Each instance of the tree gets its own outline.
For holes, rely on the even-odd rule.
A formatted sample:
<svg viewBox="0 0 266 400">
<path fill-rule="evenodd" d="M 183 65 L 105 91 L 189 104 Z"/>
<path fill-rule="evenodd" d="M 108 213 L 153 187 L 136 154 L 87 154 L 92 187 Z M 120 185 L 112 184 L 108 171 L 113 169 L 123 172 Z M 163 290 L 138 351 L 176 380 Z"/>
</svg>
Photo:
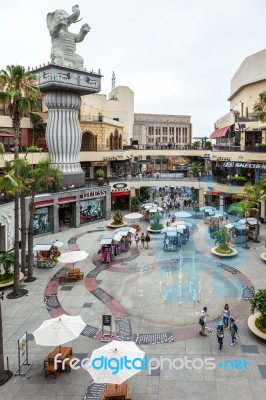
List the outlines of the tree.
<svg viewBox="0 0 266 400">
<path fill-rule="evenodd" d="M 6 252 L 8 253 L 1 253 L 0 256 L 0 265 L 2 265 L 4 269 L 4 274 L 6 278 L 7 278 L 11 271 L 10 271 L 12 266 L 14 265 L 14 253 Z"/>
<path fill-rule="evenodd" d="M 255 295 L 251 302 L 251 311 L 254 315 L 254 313 L 257 309 L 259 313 L 260 311 L 262 322 L 261 320 L 263 328 L 266 328 L 266 289 L 260 289 Z"/>
<path fill-rule="evenodd" d="M 257 221 L 256 236 L 254 240 L 256 242 L 258 242 L 259 228 L 259 216 L 260 204 L 261 200 L 265 199 L 266 193 L 266 182 L 265 180 L 261 180 L 254 184 L 248 183 L 247 183 L 244 188 L 245 193 L 248 198 L 251 199 L 254 204 L 255 210 L 256 208 L 256 213 L 255 213 Z"/>
<path fill-rule="evenodd" d="M 31 283 L 34 279 L 33 275 L 33 229 L 35 206 L 35 196 L 43 190 L 48 189 L 48 185 L 54 184 L 58 185 L 62 179 L 62 172 L 57 169 L 52 167 L 50 159 L 45 159 L 38 162 L 35 166 L 31 165 L 25 160 L 24 171 L 24 184 L 30 197 L 29 212 L 28 235 L 28 268 L 27 281 Z"/>
<path fill-rule="evenodd" d="M 256 206 L 255 202 L 246 200 L 241 200 L 240 202 L 232 204 L 228 209 L 228 213 L 235 213 L 239 215 L 240 216 L 245 218 L 246 234 L 246 239 L 245 248 L 248 249 L 249 249 L 248 244 L 247 246 L 248 234 L 248 223 L 247 219 L 249 211 Z"/>
<path fill-rule="evenodd" d="M 39 109 L 37 98 L 40 97 L 40 92 L 37 86 L 37 78 L 30 71 L 26 71 L 23 66 L 16 65 L 6 66 L 6 70 L 2 70 L 0 73 L 0 102 L 8 105 L 8 110 L 12 123 L 12 128 L 14 132 L 14 157 L 15 159 L 19 158 L 19 143 L 21 124 L 21 120 L 24 114 L 34 109 Z M 14 222 L 15 226 L 14 243 L 15 260 L 14 269 L 14 281 L 12 298 L 20 297 L 22 294 L 20 287 L 20 275 L 19 252 L 19 196 L 18 192 L 15 192 L 14 199 Z M 19 171 L 17 167 L 15 169 L 15 178 L 19 178 Z"/>
<path fill-rule="evenodd" d="M 37 141 L 42 135 L 43 130 L 44 126 L 44 123 L 43 119 L 38 113 L 34 113 L 30 112 L 29 114 L 30 120 L 33 126 L 33 145 L 36 145 Z"/>
<path fill-rule="evenodd" d="M 266 122 L 266 91 L 264 91 L 259 94 L 259 97 L 253 107 L 253 110 L 256 115 L 261 122 Z"/>
<path fill-rule="evenodd" d="M 190 169 L 194 177 L 200 176 L 199 175 L 199 174 L 202 170 L 203 169 L 203 165 L 199 162 L 192 162 L 190 165 Z"/>
<path fill-rule="evenodd" d="M 212 237 L 215 241 L 215 245 L 218 245 L 218 250 L 219 248 L 222 252 L 226 253 L 230 251 L 230 235 L 227 229 L 227 228 L 224 227 L 213 233 L 212 232 Z M 217 249 L 216 250 L 217 252 Z"/>
</svg>

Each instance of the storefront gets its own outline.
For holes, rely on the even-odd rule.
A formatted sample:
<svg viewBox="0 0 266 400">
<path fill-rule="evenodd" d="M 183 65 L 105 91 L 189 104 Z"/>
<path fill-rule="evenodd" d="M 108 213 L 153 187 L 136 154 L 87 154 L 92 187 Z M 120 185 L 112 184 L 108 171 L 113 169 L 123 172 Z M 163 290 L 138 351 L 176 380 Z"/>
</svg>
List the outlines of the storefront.
<svg viewBox="0 0 266 400">
<path fill-rule="evenodd" d="M 36 196 L 34 219 L 34 235 L 43 235 L 56 232 L 73 227 L 78 227 L 82 224 L 89 223 L 97 220 L 110 219 L 111 217 L 111 205 L 110 186 L 100 188 L 96 187 L 91 189 L 76 189 L 63 193 L 48 194 Z M 30 217 L 27 214 L 27 219 Z"/>
<path fill-rule="evenodd" d="M 79 215 L 80 219 L 80 224 L 91 222 L 97 220 L 106 218 L 106 197 L 107 193 L 105 189 L 101 189 L 99 190 L 90 190 L 80 195 L 80 211 Z"/>
<path fill-rule="evenodd" d="M 130 188 L 127 183 L 119 182 L 120 183 L 116 183 L 112 184 L 111 193 L 111 209 L 114 210 L 120 209 L 121 210 L 125 210 L 129 209 L 130 205 Z"/>
<path fill-rule="evenodd" d="M 35 203 L 35 208 L 33 226 L 33 233 L 34 235 L 45 234 L 53 232 L 53 200 L 43 200 L 45 201 L 40 201 Z"/>
</svg>

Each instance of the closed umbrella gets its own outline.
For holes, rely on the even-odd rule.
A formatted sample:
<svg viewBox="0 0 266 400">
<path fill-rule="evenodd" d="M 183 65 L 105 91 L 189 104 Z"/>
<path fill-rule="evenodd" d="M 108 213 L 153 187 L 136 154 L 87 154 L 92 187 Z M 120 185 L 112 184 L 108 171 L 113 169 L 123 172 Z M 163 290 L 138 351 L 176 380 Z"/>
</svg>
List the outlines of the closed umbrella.
<svg viewBox="0 0 266 400">
<path fill-rule="evenodd" d="M 73 263 L 73 269 L 74 267 L 74 263 L 82 260 L 87 258 L 89 254 L 85 251 L 69 251 L 71 252 L 63 253 L 57 260 L 63 263 Z"/>
<path fill-rule="evenodd" d="M 80 315 L 76 316 L 72 316 L 63 314 L 61 316 L 51 319 L 44 321 L 38 329 L 33 332 L 36 344 L 46 346 L 56 346 L 61 345 L 70 341 L 77 338 L 83 330 L 85 328 L 86 324 L 82 319 Z"/>
<path fill-rule="evenodd" d="M 133 341 L 120 341 L 114 340 L 109 343 L 93 351 L 89 363 L 84 368 L 89 372 L 95 382 L 100 383 L 120 384 L 139 372 L 142 366 L 145 352 L 138 348 Z M 116 365 L 117 369 L 109 368 Z M 125 366 L 125 360 L 127 364 Z"/>
</svg>

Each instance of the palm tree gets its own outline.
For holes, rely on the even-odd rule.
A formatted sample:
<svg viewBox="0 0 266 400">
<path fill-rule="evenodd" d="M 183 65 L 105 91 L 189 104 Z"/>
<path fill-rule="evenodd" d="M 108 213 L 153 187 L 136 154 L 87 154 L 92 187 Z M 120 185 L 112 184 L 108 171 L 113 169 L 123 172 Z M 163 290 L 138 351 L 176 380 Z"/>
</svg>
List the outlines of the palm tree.
<svg viewBox="0 0 266 400">
<path fill-rule="evenodd" d="M 31 122 L 33 126 L 33 145 L 36 145 L 38 138 L 40 138 L 42 134 L 44 126 L 44 122 L 42 117 L 37 113 L 34 113 L 30 112 L 29 115 Z"/>
<path fill-rule="evenodd" d="M 255 207 L 255 202 L 246 200 L 241 200 L 240 202 L 232 204 L 228 209 L 228 213 L 236 213 L 242 217 L 246 218 L 245 219 L 246 233 L 246 238 L 245 247 L 243 248 L 249 249 L 249 248 L 247 244 L 248 237 L 247 224 L 247 219 L 249 211 Z"/>
<path fill-rule="evenodd" d="M 254 184 L 248 183 L 244 186 L 244 191 L 247 197 L 252 200 L 253 203 L 256 210 L 257 228 L 256 226 L 256 237 L 254 238 L 254 242 L 260 242 L 258 241 L 259 229 L 259 216 L 260 204 L 261 200 L 264 200 L 266 196 L 266 182 L 265 180 L 261 180 Z"/>
<path fill-rule="evenodd" d="M 54 184 L 58 185 L 62 179 L 62 172 L 59 170 L 52 167 L 50 159 L 45 159 L 38 162 L 34 167 L 26 162 L 24 167 L 25 171 L 25 176 L 24 183 L 30 196 L 29 213 L 28 236 L 28 270 L 27 281 L 31 282 L 36 279 L 33 276 L 33 227 L 35 207 L 35 196 L 43 190 L 47 189 L 50 184 Z"/>
<path fill-rule="evenodd" d="M 32 109 L 38 110 L 38 103 L 37 98 L 40 97 L 40 92 L 37 86 L 37 81 L 36 76 L 29 71 L 26 71 L 23 66 L 13 65 L 5 67 L 7 69 L 0 71 L 0 102 L 8 105 L 9 114 L 12 121 L 12 128 L 14 132 L 14 157 L 15 159 L 19 158 L 19 141 L 21 125 L 21 120 L 24 114 Z M 12 297 L 14 298 L 19 297 L 23 294 L 20 289 L 20 275 L 19 252 L 19 196 L 18 192 L 15 192 L 14 199 L 14 221 L 15 225 L 14 244 L 15 261 L 14 268 L 14 281 Z M 19 177 L 19 171 L 17 167 L 15 167 L 15 178 Z"/>
<path fill-rule="evenodd" d="M 266 91 L 262 91 L 264 92 L 259 93 L 259 97 L 255 104 L 254 103 L 253 110 L 254 112 L 257 116 L 261 122 L 266 122 Z"/>
<path fill-rule="evenodd" d="M 191 171 L 194 177 L 195 175 L 195 177 L 199 176 L 201 171 L 202 171 L 203 167 L 203 165 L 199 162 L 192 162 L 190 166 Z"/>
</svg>

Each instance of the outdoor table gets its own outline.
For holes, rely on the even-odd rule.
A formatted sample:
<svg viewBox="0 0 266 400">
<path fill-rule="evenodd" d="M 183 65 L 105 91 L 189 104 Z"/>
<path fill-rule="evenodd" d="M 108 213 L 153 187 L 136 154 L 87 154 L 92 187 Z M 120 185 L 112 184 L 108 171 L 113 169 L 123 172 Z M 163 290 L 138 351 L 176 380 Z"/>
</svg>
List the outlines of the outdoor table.
<svg viewBox="0 0 266 400">
<path fill-rule="evenodd" d="M 61 356 L 57 358 L 60 360 L 62 360 L 66 358 L 70 355 L 72 355 L 72 347 L 65 347 L 57 346 L 55 350 L 53 352 L 49 353 L 47 357 L 44 362 L 44 363 L 48 362 L 52 362 L 54 361 L 54 357 L 59 353 L 61 353 Z"/>
<path fill-rule="evenodd" d="M 78 268 L 73 268 L 69 270 L 68 273 L 68 279 L 69 283 L 73 278 L 73 280 L 75 279 L 77 281 L 79 277 L 80 271 L 80 269 Z"/>
<path fill-rule="evenodd" d="M 117 384 L 108 384 L 106 389 L 104 393 L 104 399 L 107 400 L 114 400 L 112 399 L 125 400 L 130 399 L 129 394 L 129 392 L 127 387 L 127 383 L 126 381 L 119 385 Z"/>
</svg>

